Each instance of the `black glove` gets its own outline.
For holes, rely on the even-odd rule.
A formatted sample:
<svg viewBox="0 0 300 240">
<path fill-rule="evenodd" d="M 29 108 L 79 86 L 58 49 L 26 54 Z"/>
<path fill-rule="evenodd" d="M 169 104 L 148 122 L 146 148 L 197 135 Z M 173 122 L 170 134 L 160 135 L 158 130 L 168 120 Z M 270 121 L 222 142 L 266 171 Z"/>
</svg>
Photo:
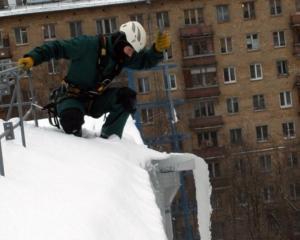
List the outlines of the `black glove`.
<svg viewBox="0 0 300 240">
<path fill-rule="evenodd" d="M 132 114 L 135 113 L 136 109 L 136 97 L 137 93 L 133 90 L 127 87 L 122 87 L 124 88 L 120 88 L 117 94 L 118 99 L 117 102 L 117 103 L 122 104 L 122 105 L 126 111 Z"/>
</svg>

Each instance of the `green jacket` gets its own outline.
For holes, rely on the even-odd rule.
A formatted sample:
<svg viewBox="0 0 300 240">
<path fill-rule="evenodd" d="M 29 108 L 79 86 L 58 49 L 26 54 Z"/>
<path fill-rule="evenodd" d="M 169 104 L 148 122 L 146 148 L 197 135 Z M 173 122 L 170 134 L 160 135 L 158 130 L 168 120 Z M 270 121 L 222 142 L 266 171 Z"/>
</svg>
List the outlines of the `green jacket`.
<svg viewBox="0 0 300 240">
<path fill-rule="evenodd" d="M 33 57 L 35 66 L 53 58 L 58 59 L 64 58 L 70 60 L 67 76 L 68 82 L 77 86 L 84 90 L 94 89 L 99 81 L 97 70 L 98 54 L 100 42 L 98 36 L 81 36 L 67 40 L 57 40 L 45 43 L 41 46 L 35 48 L 24 56 Z M 142 50 L 138 53 L 135 53 L 131 58 L 124 62 L 123 67 L 134 69 L 147 69 L 154 66 L 163 59 L 163 54 L 155 51 L 153 45 L 151 48 Z M 107 43 L 106 47 L 108 56 L 108 60 L 105 66 L 103 74 L 107 75 L 113 72 L 117 63 L 112 57 L 112 45 L 110 35 L 107 38 Z"/>
</svg>

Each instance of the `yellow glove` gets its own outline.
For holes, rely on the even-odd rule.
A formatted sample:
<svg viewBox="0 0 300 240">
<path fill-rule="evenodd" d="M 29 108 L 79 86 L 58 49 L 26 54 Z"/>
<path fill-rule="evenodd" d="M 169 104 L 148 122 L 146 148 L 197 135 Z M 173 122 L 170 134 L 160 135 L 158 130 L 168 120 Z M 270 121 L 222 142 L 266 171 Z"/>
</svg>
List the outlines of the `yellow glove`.
<svg viewBox="0 0 300 240">
<path fill-rule="evenodd" d="M 18 61 L 18 65 L 24 69 L 24 70 L 28 70 L 34 65 L 34 61 L 33 58 L 29 57 L 23 57 L 25 58 L 20 58 Z"/>
<path fill-rule="evenodd" d="M 170 47 L 170 37 L 168 33 L 166 32 L 162 32 L 164 33 L 158 33 L 156 39 L 155 43 L 155 47 L 156 51 L 161 52 L 162 52 Z"/>
</svg>

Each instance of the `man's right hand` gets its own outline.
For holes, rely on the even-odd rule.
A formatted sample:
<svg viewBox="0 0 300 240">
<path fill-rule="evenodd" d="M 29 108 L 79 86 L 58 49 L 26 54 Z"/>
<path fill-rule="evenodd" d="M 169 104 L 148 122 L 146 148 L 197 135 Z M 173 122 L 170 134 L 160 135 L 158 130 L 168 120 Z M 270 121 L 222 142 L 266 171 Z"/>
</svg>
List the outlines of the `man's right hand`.
<svg viewBox="0 0 300 240">
<path fill-rule="evenodd" d="M 18 61 L 18 65 L 25 70 L 29 70 L 34 64 L 34 62 L 33 58 L 29 57 L 23 57 L 25 58 L 20 58 Z"/>
</svg>

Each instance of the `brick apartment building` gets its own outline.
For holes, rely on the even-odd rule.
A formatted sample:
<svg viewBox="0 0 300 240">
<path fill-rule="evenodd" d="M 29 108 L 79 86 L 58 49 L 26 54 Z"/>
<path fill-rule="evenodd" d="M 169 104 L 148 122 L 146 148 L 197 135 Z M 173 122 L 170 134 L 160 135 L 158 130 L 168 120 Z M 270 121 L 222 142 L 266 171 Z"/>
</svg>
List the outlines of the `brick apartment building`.
<svg viewBox="0 0 300 240">
<path fill-rule="evenodd" d="M 300 105 L 300 71 L 298 67 L 300 63 L 300 0 L 175 0 L 121 1 L 117 4 L 89 1 L 87 5 L 79 5 L 80 1 L 33 0 L 10 2 L 0 0 L 0 67 L 10 61 L 15 61 L 32 48 L 50 40 L 68 38 L 84 34 L 107 34 L 117 30 L 120 25 L 130 19 L 140 21 L 147 31 L 149 45 L 154 42 L 158 27 L 158 20 L 161 19 L 172 38 L 172 46 L 168 51 L 169 55 L 168 64 L 170 76 L 171 95 L 177 115 L 176 131 L 181 151 L 194 153 L 204 158 L 208 164 L 213 188 L 212 193 L 212 203 L 214 210 L 212 216 L 212 239 L 218 240 L 249 239 L 300 239 L 300 180 L 299 176 L 300 158 Z M 140 125 L 144 138 L 151 147 L 167 152 L 171 149 L 170 138 L 171 131 L 167 115 L 167 102 L 166 90 L 161 67 L 150 71 L 131 72 L 125 71 L 119 79 L 118 84 L 127 84 L 128 79 L 133 79 L 138 92 Z M 33 74 L 36 93 L 39 104 L 46 104 L 49 91 L 59 83 L 66 73 L 66 62 L 62 60 L 54 60 L 34 68 Z M 192 216 L 185 220 L 180 213 L 174 217 L 174 239 L 198 239 L 194 198 L 194 190 L 190 173 L 185 176 L 188 194 L 192 200 L 187 204 Z M 181 201 L 178 196 L 174 204 L 174 213 L 178 209 Z M 192 234 L 187 233 L 186 224 L 190 225 Z"/>
</svg>

